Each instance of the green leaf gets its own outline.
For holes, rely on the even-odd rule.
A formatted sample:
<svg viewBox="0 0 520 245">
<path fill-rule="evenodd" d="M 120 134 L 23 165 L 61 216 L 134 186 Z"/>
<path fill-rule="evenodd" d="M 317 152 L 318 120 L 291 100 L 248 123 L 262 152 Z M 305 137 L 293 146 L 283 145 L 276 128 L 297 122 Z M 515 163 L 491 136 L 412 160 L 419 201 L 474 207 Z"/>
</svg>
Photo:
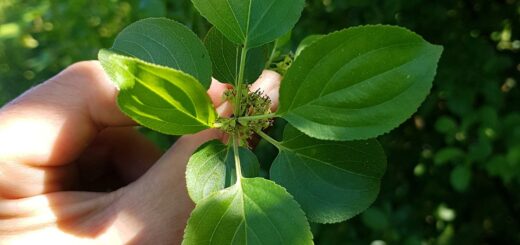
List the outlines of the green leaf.
<svg viewBox="0 0 520 245">
<path fill-rule="evenodd" d="M 382 210 L 376 207 L 372 207 L 368 209 L 361 215 L 361 219 L 364 224 L 373 230 L 380 231 L 384 231 L 389 228 L 390 224 L 390 222 L 386 213 Z"/>
<path fill-rule="evenodd" d="M 271 179 L 286 188 L 302 206 L 310 221 L 320 223 L 331 223 L 344 221 L 358 214 L 370 206 L 376 198 L 379 192 L 381 179 L 386 169 L 386 157 L 380 144 L 374 139 L 362 141 L 338 142 L 318 140 L 307 136 L 288 124 L 284 132 L 284 140 L 279 145 L 280 153 L 274 161 L 270 171 Z"/>
<path fill-rule="evenodd" d="M 136 58 L 154 64 L 168 67 L 188 73 L 197 79 L 207 90 L 211 83 L 211 63 L 209 55 L 202 42 L 192 31 L 183 25 L 175 21 L 164 18 L 147 18 L 133 23 L 120 32 L 115 40 L 111 50 L 123 55 Z"/>
<path fill-rule="evenodd" d="M 271 65 L 274 61 L 279 59 L 282 55 L 290 52 L 292 47 L 290 47 L 291 45 L 292 34 L 292 30 L 276 39 L 269 47 L 269 51 L 270 55 L 269 59 L 267 63 L 267 67 L 271 66 Z"/>
<path fill-rule="evenodd" d="M 228 39 L 237 44 L 242 45 L 247 48 L 254 48 L 273 41 L 291 30 L 298 20 L 304 7 L 305 0 L 264 0 L 260 1 L 250 0 L 192 0 L 195 7 L 206 19 L 223 33 Z"/>
<path fill-rule="evenodd" d="M 188 192 L 192 200 L 196 203 L 214 193 L 232 185 L 236 183 L 236 173 L 233 148 L 223 144 L 219 140 L 214 140 L 202 145 L 190 158 L 187 165 L 186 177 Z M 258 177 L 260 166 L 255 154 L 246 148 L 240 147 L 239 154 L 241 162 L 242 175 L 245 177 Z"/>
<path fill-rule="evenodd" d="M 447 147 L 440 150 L 435 154 L 434 159 L 434 163 L 437 165 L 442 165 L 446 163 L 451 162 L 461 161 L 466 155 L 466 153 L 460 149 L 455 147 Z"/>
<path fill-rule="evenodd" d="M 456 131 L 458 126 L 455 120 L 452 118 L 448 116 L 440 116 L 435 123 L 435 128 L 437 131 L 438 132 L 446 134 L 453 133 Z"/>
<path fill-rule="evenodd" d="M 468 152 L 468 156 L 469 160 L 484 163 L 488 158 L 490 156 L 493 154 L 493 146 L 491 141 L 485 138 L 481 137 L 475 142 L 470 144 L 469 147 Z"/>
<path fill-rule="evenodd" d="M 243 178 L 240 182 L 231 187 L 216 193 L 198 203 L 191 215 L 185 231 L 183 245 L 227 244 L 238 245 L 262 245 L 266 244 L 273 245 L 298 245 L 313 244 L 309 225 L 297 202 L 283 188 L 268 180 L 260 178 L 247 179 Z"/>
<path fill-rule="evenodd" d="M 292 30 L 289 31 L 283 35 L 277 38 L 274 43 L 274 47 L 272 47 L 276 50 L 281 50 L 285 48 L 289 48 L 291 45 L 292 34 Z"/>
<path fill-rule="evenodd" d="M 241 49 L 238 45 L 231 42 L 216 28 L 211 28 L 205 38 L 204 43 L 209 52 L 213 65 L 213 75 L 218 81 L 234 84 L 238 76 L 239 64 Z M 270 55 L 270 44 L 265 45 L 249 50 L 246 61 L 245 78 L 245 83 L 252 83 L 257 80 L 265 67 Z"/>
<path fill-rule="evenodd" d="M 117 101 L 121 110 L 137 122 L 144 126 L 165 134 L 176 135 L 191 134 L 213 127 L 217 114 L 205 89 L 194 77 L 181 71 L 145 62 L 138 59 L 119 55 L 107 50 L 100 50 L 99 55 L 99 60 L 107 73 L 120 90 Z"/>
<path fill-rule="evenodd" d="M 468 189 L 471 179 L 471 169 L 467 166 L 463 165 L 459 165 L 454 169 L 453 170 L 450 175 L 450 181 L 454 189 L 460 192 L 462 192 Z"/>
<path fill-rule="evenodd" d="M 159 17 L 166 16 L 167 14 L 166 3 L 162 0 L 140 0 L 139 3 L 138 16 L 141 18 L 155 17 Z"/>
<path fill-rule="evenodd" d="M 497 176 L 501 178 L 505 183 L 509 183 L 515 179 L 515 178 L 520 177 L 520 161 L 516 160 L 517 161 L 509 161 L 514 159 L 508 159 L 510 154 L 515 155 L 520 155 L 520 145 L 514 149 L 510 149 L 508 156 L 500 155 L 497 154 L 490 158 L 490 160 L 486 163 L 485 167 L 490 176 Z M 516 154 L 514 153 L 516 150 Z"/>
<path fill-rule="evenodd" d="M 372 138 L 387 132 L 396 127 L 413 114 L 428 94 L 436 71 L 436 66 L 442 52 L 442 47 L 430 44 L 414 33 L 399 27 L 377 25 L 351 28 L 327 35 L 305 49 L 291 66 L 281 84 L 278 114 L 307 135 L 320 139 L 339 140 L 352 140 Z"/>
<path fill-rule="evenodd" d="M 295 53 L 295 58 L 296 58 L 300 55 L 303 50 L 314 43 L 326 35 L 311 35 L 309 36 L 308 36 L 301 41 Z"/>
</svg>

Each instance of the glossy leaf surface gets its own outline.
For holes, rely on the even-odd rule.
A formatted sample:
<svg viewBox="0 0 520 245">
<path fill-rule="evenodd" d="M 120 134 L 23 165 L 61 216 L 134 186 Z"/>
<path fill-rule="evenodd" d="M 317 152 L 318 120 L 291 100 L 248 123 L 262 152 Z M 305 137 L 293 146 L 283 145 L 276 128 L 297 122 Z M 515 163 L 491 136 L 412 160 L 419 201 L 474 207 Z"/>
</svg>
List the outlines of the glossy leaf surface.
<svg viewBox="0 0 520 245">
<path fill-rule="evenodd" d="M 192 0 L 194 5 L 205 18 L 225 35 L 228 39 L 237 44 L 243 45 L 248 48 L 254 48 L 273 41 L 277 38 L 288 32 L 297 22 L 303 9 L 305 0 Z"/>
<path fill-rule="evenodd" d="M 106 72 L 120 90 L 117 100 L 119 107 L 123 112 L 142 125 L 165 134 L 177 135 L 190 134 L 213 127 L 217 114 L 205 89 L 194 77 L 181 71 L 148 63 L 137 59 L 116 54 L 107 50 L 100 50 L 99 59 Z"/>
<path fill-rule="evenodd" d="M 232 185 L 236 183 L 236 171 L 234 157 L 234 153 L 232 147 L 225 145 L 219 141 L 215 140 L 207 143 L 200 147 L 191 157 L 187 165 L 186 178 L 188 191 L 192 200 L 196 203 L 214 193 Z M 254 153 L 246 148 L 240 147 L 239 154 L 241 162 L 242 175 L 246 177 L 254 177 L 258 176 L 260 166 Z"/>
<path fill-rule="evenodd" d="M 379 25 L 356 27 L 333 33 L 322 38 L 304 50 L 292 65 L 281 84 L 279 114 L 293 125 L 308 135 L 319 139 L 340 140 L 352 140 L 372 138 L 387 132 L 399 125 L 414 113 L 428 94 L 436 71 L 436 66 L 442 52 L 442 47 L 430 44 L 414 33 L 403 28 Z"/>
<path fill-rule="evenodd" d="M 251 179 L 243 178 L 240 183 L 214 194 L 198 203 L 189 220 L 185 232 L 183 245 L 229 244 L 238 245 L 300 245 L 313 244 L 309 225 L 304 214 L 297 203 L 284 189 L 273 182 L 262 178 L 255 178 Z"/>
<path fill-rule="evenodd" d="M 111 49 L 117 53 L 127 56 L 134 57 L 147 62 L 180 70 L 193 76 L 207 89 L 210 85 L 211 81 L 211 63 L 209 55 L 202 42 L 192 31 L 185 26 L 175 21 L 164 18 L 147 18 L 133 23 L 120 32 L 115 40 Z"/>
<path fill-rule="evenodd" d="M 236 44 L 230 41 L 216 28 L 211 28 L 205 38 L 204 43 L 210 55 L 213 65 L 213 77 L 222 82 L 234 84 L 238 76 L 241 48 Z M 265 67 L 270 55 L 270 43 L 250 50 L 247 55 L 244 78 L 246 83 L 252 83 L 257 80 Z"/>
<path fill-rule="evenodd" d="M 284 140 L 281 144 L 280 153 L 274 161 L 270 171 L 272 180 L 285 187 L 302 207 L 310 221 L 321 223 L 331 223 L 340 222 L 355 216 L 369 207 L 376 198 L 379 192 L 381 179 L 386 169 L 386 157 L 380 144 L 375 139 L 361 141 L 339 142 L 317 140 L 307 136 L 288 124 L 284 132 Z"/>
</svg>

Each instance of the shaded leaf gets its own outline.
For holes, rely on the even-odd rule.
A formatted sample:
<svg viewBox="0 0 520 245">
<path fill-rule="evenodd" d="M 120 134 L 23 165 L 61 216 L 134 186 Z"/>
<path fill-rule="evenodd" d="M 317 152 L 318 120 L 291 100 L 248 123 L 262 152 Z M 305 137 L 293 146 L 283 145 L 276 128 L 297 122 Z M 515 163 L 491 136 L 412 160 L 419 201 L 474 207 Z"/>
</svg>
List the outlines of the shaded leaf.
<svg viewBox="0 0 520 245">
<path fill-rule="evenodd" d="M 187 165 L 186 177 L 188 192 L 192 200 L 196 203 L 214 193 L 232 185 L 236 183 L 236 171 L 234 157 L 233 148 L 224 144 L 217 140 L 213 140 L 201 146 L 190 158 Z M 258 177 L 260 165 L 254 153 L 246 148 L 242 147 L 238 149 L 241 162 L 241 167 L 243 176 L 248 177 Z"/>
<path fill-rule="evenodd" d="M 459 165 L 452 171 L 450 177 L 450 181 L 454 189 L 458 191 L 462 192 L 468 189 L 471 179 L 471 169 L 468 167 L 464 165 Z"/>
<path fill-rule="evenodd" d="M 194 77 L 181 71 L 148 63 L 135 58 L 119 55 L 107 50 L 101 50 L 98 55 L 103 67 L 111 79 L 120 90 L 117 99 L 118 105 L 123 112 L 142 125 L 165 134 L 177 135 L 192 134 L 213 127 L 217 114 L 206 91 Z"/>
<path fill-rule="evenodd" d="M 140 0 L 139 3 L 139 7 L 138 16 L 141 18 L 155 17 L 159 17 L 166 16 L 167 14 L 166 3 L 162 0 Z"/>
<path fill-rule="evenodd" d="M 446 116 L 440 116 L 435 123 L 435 128 L 438 132 L 446 134 L 453 133 L 457 130 L 457 126 L 458 127 L 456 122 L 453 118 Z"/>
<path fill-rule="evenodd" d="M 149 18 L 132 23 L 120 32 L 115 40 L 111 49 L 117 53 L 127 56 L 134 57 L 147 62 L 180 70 L 193 76 L 207 89 L 210 85 L 211 81 L 211 63 L 209 55 L 202 42 L 192 31 L 185 26 L 175 21 L 164 18 Z"/>
<path fill-rule="evenodd" d="M 490 156 L 493 154 L 493 146 L 490 140 L 483 137 L 480 137 L 477 141 L 469 145 L 468 153 L 468 157 L 470 161 L 474 161 L 484 163 L 488 158 Z"/>
<path fill-rule="evenodd" d="M 379 192 L 381 179 L 386 169 L 386 157 L 382 148 L 376 140 L 355 141 L 345 142 L 322 141 L 307 136 L 288 124 L 284 133 L 284 139 L 280 146 L 280 153 L 274 161 L 270 171 L 271 179 L 286 188 L 302 206 L 310 221 L 321 223 L 331 223 L 344 221 L 360 213 L 370 206 L 376 198 Z"/>
<path fill-rule="evenodd" d="M 361 215 L 361 219 L 365 225 L 376 231 L 383 231 L 387 229 L 390 225 L 390 223 L 386 213 L 382 210 L 376 207 L 372 207 L 368 209 Z"/>
<path fill-rule="evenodd" d="M 218 29 L 231 41 L 237 44 L 243 45 L 247 48 L 254 48 L 273 41 L 291 30 L 298 20 L 303 9 L 305 0 L 264 0 L 260 1 L 250 0 L 192 0 L 195 7 L 206 19 Z"/>
<path fill-rule="evenodd" d="M 213 75 L 218 81 L 234 84 L 238 76 L 241 48 L 227 39 L 217 28 L 211 28 L 205 38 L 204 43 L 208 50 L 213 64 Z M 245 83 L 252 83 L 257 80 L 265 67 L 270 54 L 270 48 L 271 44 L 267 44 L 260 47 L 255 48 L 248 51 L 246 62 L 245 77 Z"/>
<path fill-rule="evenodd" d="M 330 34 L 322 38 L 304 50 L 292 65 L 281 84 L 280 93 L 280 106 L 277 114 L 308 135 L 319 139 L 340 140 L 351 140 L 372 138 L 387 132 L 396 127 L 413 114 L 428 94 L 436 71 L 436 67 L 442 51 L 442 47 L 429 44 L 419 36 L 403 28 L 378 25 L 351 28 Z"/>
<path fill-rule="evenodd" d="M 442 165 L 449 162 L 454 162 L 462 160 L 466 155 L 466 153 L 460 149 L 455 147 L 448 147 L 442 149 L 434 155 L 434 163 L 437 165 Z"/>
<path fill-rule="evenodd" d="M 298 245 L 313 244 L 309 225 L 297 202 L 283 188 L 268 180 L 261 178 L 250 179 L 244 178 L 240 182 L 226 189 L 216 193 L 198 203 L 189 220 L 184 235 L 183 245 L 227 244 L 240 245 L 266 244 L 273 245 Z"/>
</svg>

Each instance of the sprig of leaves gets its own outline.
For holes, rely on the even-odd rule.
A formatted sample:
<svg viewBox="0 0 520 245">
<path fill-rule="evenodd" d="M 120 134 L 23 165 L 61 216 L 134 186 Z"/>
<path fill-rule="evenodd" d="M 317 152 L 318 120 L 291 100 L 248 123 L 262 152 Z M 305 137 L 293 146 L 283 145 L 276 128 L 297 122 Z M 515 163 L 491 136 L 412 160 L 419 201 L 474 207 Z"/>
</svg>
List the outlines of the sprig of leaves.
<svg viewBox="0 0 520 245">
<path fill-rule="evenodd" d="M 354 27 L 326 35 L 312 36 L 302 41 L 294 55 L 282 56 L 277 49 L 280 43 L 276 39 L 289 32 L 297 21 L 304 6 L 304 0 L 237 1 L 233 0 L 192 0 L 196 8 L 214 27 L 208 33 L 203 43 L 187 28 L 176 22 L 162 18 L 145 19 L 134 23 L 121 32 L 111 49 L 100 51 L 99 58 L 108 74 L 120 90 L 118 101 L 121 110 L 144 126 L 167 134 L 180 135 L 217 127 L 230 135 L 229 143 L 211 141 L 200 147 L 189 160 L 186 174 L 188 191 L 196 206 L 188 222 L 182 244 L 312 244 L 312 236 L 307 220 L 320 223 L 341 222 L 358 214 L 370 206 L 377 196 L 386 166 L 386 158 L 383 150 L 375 138 L 398 126 L 415 112 L 429 92 L 443 47 L 430 44 L 416 34 L 403 28 L 383 25 Z M 270 67 L 275 53 L 290 60 L 274 67 L 286 73 L 281 84 L 279 109 L 275 114 L 269 111 L 270 101 L 258 91 L 250 93 L 247 84 L 253 82 L 266 67 Z M 279 148 L 279 154 L 272 164 L 269 180 L 258 177 L 260 165 L 256 157 L 247 147 L 247 139 L 254 132 Z M 219 118 L 205 90 L 209 87 L 211 74 L 218 79 L 235 86 L 224 96 L 234 105 L 234 115 L 230 118 Z M 288 121 L 283 140 L 278 142 L 262 131 L 274 117 L 280 117 Z"/>
</svg>

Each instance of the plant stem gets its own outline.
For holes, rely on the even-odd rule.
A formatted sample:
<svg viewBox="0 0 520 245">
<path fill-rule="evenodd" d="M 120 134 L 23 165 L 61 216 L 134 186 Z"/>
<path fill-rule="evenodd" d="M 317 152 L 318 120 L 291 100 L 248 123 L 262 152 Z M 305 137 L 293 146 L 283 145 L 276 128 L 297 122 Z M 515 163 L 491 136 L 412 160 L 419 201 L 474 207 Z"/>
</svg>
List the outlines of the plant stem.
<svg viewBox="0 0 520 245">
<path fill-rule="evenodd" d="M 234 114 L 235 118 L 236 118 L 240 117 L 241 109 L 242 90 L 242 86 L 244 82 L 244 75 L 245 71 L 246 61 L 248 50 L 249 49 L 245 47 L 243 48 L 242 48 L 240 60 L 240 65 L 238 79 L 236 86 L 237 95 L 236 97 Z"/>
<path fill-rule="evenodd" d="M 240 63 L 239 73 L 238 78 L 236 82 L 236 88 L 237 94 L 235 98 L 234 109 L 234 116 L 237 121 L 240 116 L 241 112 L 242 86 L 244 82 L 244 76 L 246 65 L 246 60 L 247 56 L 248 48 L 244 47 L 241 52 Z M 233 135 L 233 148 L 235 163 L 236 172 L 237 180 L 237 184 L 240 184 L 242 177 L 241 166 L 239 154 L 240 135 L 239 131 L 235 131 Z"/>
<path fill-rule="evenodd" d="M 251 121 L 261 119 L 266 119 L 276 117 L 276 115 L 275 113 L 271 113 L 269 114 L 257 115 L 251 116 L 239 117 L 238 120 L 241 121 Z"/>
<path fill-rule="evenodd" d="M 236 174 L 237 179 L 237 183 L 240 184 L 242 177 L 241 166 L 239 154 L 239 144 L 240 138 L 238 133 L 235 133 L 233 136 L 233 150 L 235 162 Z"/>
<path fill-rule="evenodd" d="M 264 139 L 276 147 L 280 150 L 283 149 L 287 149 L 282 144 L 271 137 L 262 131 L 261 130 L 257 130 L 256 133 Z"/>
</svg>

